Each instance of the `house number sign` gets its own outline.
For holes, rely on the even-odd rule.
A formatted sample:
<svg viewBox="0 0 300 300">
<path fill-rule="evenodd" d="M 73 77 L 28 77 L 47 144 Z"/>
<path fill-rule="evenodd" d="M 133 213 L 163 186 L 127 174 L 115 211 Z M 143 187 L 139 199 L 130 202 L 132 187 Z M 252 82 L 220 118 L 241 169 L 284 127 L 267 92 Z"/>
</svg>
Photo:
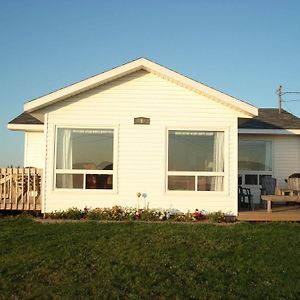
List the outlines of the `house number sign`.
<svg viewBox="0 0 300 300">
<path fill-rule="evenodd" d="M 135 118 L 134 119 L 134 124 L 146 125 L 150 125 L 150 118 L 144 117 L 137 117 Z"/>
</svg>

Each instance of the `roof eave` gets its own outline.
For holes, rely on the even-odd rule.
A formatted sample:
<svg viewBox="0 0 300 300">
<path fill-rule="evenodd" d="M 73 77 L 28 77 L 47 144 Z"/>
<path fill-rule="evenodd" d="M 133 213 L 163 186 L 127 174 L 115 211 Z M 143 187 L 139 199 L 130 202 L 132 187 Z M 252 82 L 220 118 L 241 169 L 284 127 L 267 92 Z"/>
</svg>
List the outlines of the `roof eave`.
<svg viewBox="0 0 300 300">
<path fill-rule="evenodd" d="M 44 131 L 44 124 L 17 124 L 9 123 L 7 126 L 8 129 L 14 131 L 27 131 L 36 132 L 40 132 Z"/>
<path fill-rule="evenodd" d="M 256 129 L 248 128 L 250 129 L 245 128 L 241 128 L 237 130 L 239 134 L 251 134 L 274 135 L 300 135 L 300 129 Z"/>
</svg>

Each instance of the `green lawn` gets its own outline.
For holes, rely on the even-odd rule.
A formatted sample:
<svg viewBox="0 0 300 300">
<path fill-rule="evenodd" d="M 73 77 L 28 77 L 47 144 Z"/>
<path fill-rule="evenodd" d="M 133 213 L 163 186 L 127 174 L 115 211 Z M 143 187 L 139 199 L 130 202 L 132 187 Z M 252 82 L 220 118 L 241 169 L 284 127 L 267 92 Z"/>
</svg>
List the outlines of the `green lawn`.
<svg viewBox="0 0 300 300">
<path fill-rule="evenodd" d="M 299 299 L 300 291 L 300 224 L 291 223 L 241 224 L 222 226 L 207 224 L 187 224 L 105 223 L 89 222 L 50 224 L 40 224 L 29 219 L 15 218 L 1 218 L 0 223 L 0 299 L 167 299 Z"/>
</svg>

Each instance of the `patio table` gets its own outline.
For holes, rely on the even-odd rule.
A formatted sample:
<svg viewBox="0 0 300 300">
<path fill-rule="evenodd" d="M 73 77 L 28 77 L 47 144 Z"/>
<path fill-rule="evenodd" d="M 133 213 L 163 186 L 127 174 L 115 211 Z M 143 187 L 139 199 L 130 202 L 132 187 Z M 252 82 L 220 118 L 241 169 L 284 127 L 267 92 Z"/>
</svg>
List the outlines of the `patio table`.
<svg viewBox="0 0 300 300">
<path fill-rule="evenodd" d="M 293 202 L 300 203 L 300 195 L 263 195 L 261 196 L 262 200 L 267 201 L 267 212 L 272 212 L 272 202 Z"/>
</svg>

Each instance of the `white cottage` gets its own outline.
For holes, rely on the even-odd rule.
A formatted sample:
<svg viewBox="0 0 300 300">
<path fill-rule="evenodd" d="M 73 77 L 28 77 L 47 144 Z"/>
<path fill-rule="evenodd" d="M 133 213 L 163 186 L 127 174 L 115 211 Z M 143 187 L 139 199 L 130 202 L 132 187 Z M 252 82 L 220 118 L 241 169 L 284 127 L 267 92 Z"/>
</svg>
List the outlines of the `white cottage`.
<svg viewBox="0 0 300 300">
<path fill-rule="evenodd" d="M 282 181 L 291 173 L 300 170 L 300 161 L 299 157 L 300 141 L 298 137 L 300 129 L 300 120 L 295 117 L 296 131 L 274 128 L 255 128 L 255 124 L 262 123 L 258 109 L 251 105 L 202 84 L 144 58 L 141 58 L 126 64 L 66 87 L 25 104 L 24 113 L 9 123 L 8 129 L 25 131 L 24 165 L 43 168 L 42 213 L 73 207 L 109 207 L 114 205 L 129 206 L 137 206 L 136 192 L 144 193 L 146 203 L 152 208 L 174 208 L 183 211 L 200 209 L 238 214 L 238 202 L 237 197 L 238 175 L 241 184 L 249 185 L 258 191 L 260 175 L 278 175 Z M 240 150 L 242 154 L 240 161 L 241 168 L 238 172 L 238 136 L 240 140 Z M 253 163 L 245 163 L 251 153 L 256 155 Z M 290 155 L 285 156 L 287 150 Z"/>
</svg>

